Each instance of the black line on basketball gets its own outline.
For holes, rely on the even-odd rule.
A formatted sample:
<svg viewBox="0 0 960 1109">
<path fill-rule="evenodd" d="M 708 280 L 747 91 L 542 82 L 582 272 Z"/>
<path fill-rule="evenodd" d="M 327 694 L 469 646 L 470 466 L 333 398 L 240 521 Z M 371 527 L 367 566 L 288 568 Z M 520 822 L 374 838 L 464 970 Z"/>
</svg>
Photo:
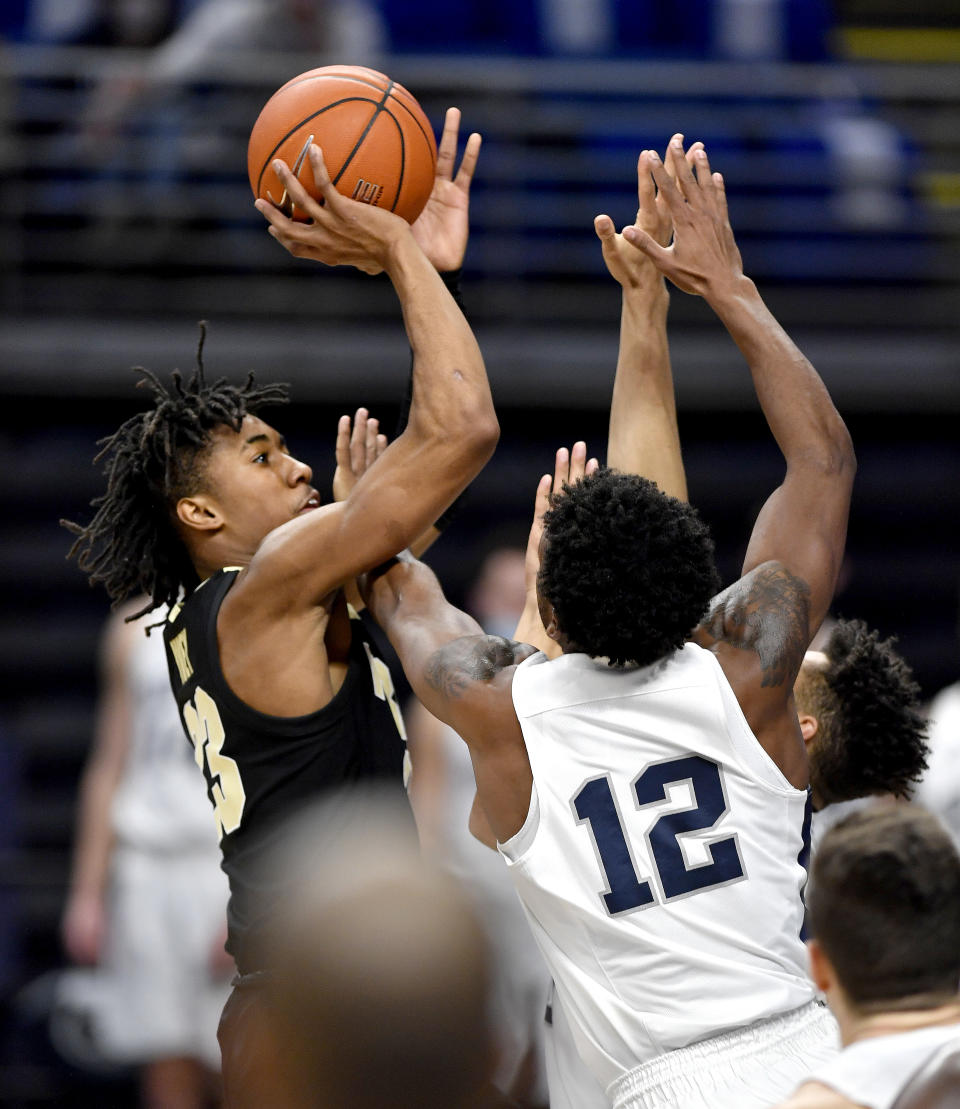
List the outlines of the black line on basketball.
<svg viewBox="0 0 960 1109">
<path fill-rule="evenodd" d="M 432 134 L 428 136 L 416 114 L 399 96 L 394 96 L 393 101 L 396 105 L 404 108 L 425 139 L 428 149 L 432 151 L 436 140 Z M 432 137 L 433 143 L 430 142 Z"/>
<path fill-rule="evenodd" d="M 345 97 L 322 108 L 306 117 L 289 130 L 277 143 L 266 159 L 259 173 L 257 181 L 257 193 L 259 196 L 262 177 L 274 156 L 283 144 L 303 126 L 324 113 L 342 104 L 355 101 L 375 105 L 375 101 L 367 97 L 358 96 L 354 97 Z"/>
<path fill-rule="evenodd" d="M 385 103 L 394 85 L 391 80 L 374 112 L 352 150 L 343 163 L 336 177 L 332 179 L 332 185 L 336 185 L 357 153 L 373 125 L 378 115 L 383 111 Z"/>
<path fill-rule="evenodd" d="M 405 168 L 405 137 L 401 125 L 389 108 L 383 107 L 384 114 L 388 116 L 397 128 L 400 144 L 400 170 L 396 193 L 393 203 L 390 207 L 390 211 L 395 211 L 402 190 Z"/>
</svg>

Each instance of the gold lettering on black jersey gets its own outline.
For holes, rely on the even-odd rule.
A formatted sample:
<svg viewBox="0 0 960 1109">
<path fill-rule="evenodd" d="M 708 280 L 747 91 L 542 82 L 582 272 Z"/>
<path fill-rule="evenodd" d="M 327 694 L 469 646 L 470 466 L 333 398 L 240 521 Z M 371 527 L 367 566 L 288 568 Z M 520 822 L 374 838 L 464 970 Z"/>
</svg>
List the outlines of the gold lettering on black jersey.
<svg viewBox="0 0 960 1109">
<path fill-rule="evenodd" d="M 192 702 L 187 701 L 182 710 L 183 719 L 195 749 L 195 759 L 201 770 L 205 759 L 210 779 L 210 792 L 214 807 L 219 839 L 236 830 L 240 825 L 246 797 L 238 766 L 234 759 L 221 753 L 226 739 L 225 731 L 216 702 L 199 686 Z"/>
<path fill-rule="evenodd" d="M 170 647 L 182 684 L 186 683 L 193 673 L 192 665 L 188 653 L 186 628 L 170 640 Z"/>
<path fill-rule="evenodd" d="M 364 642 L 364 647 L 370 664 L 374 695 L 388 704 L 399 734 L 406 746 L 407 734 L 399 705 L 396 696 L 392 676 L 386 663 L 373 654 L 368 643 Z M 412 764 L 409 752 L 405 745 L 403 764 L 403 785 L 408 786 L 412 770 Z"/>
</svg>

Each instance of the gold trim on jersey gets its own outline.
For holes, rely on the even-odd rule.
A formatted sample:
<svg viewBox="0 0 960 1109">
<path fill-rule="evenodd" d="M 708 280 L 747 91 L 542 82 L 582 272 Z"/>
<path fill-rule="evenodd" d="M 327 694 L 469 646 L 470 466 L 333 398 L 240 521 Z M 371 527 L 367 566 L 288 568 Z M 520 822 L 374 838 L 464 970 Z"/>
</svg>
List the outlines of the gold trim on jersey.
<svg viewBox="0 0 960 1109">
<path fill-rule="evenodd" d="M 185 684 L 193 674 L 193 668 L 189 657 L 187 641 L 187 631 L 184 629 L 170 640 L 170 649 L 179 673 L 181 684 Z"/>
</svg>

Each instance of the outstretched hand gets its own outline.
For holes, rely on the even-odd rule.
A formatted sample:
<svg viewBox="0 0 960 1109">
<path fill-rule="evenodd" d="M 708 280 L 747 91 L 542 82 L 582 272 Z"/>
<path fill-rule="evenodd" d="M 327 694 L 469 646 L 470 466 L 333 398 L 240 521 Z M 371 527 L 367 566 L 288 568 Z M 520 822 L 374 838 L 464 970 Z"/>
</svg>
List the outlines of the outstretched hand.
<svg viewBox="0 0 960 1109">
<path fill-rule="evenodd" d="M 710 296 L 732 288 L 743 278 L 742 262 L 729 221 L 723 177 L 718 173 L 712 173 L 707 155 L 701 144 L 694 144 L 688 153 L 684 152 L 682 135 L 676 135 L 671 139 L 666 156 L 669 167 L 652 151 L 646 152 L 652 177 L 672 219 L 674 231 L 672 246 L 664 247 L 644 228 L 637 226 L 624 229 L 623 237 L 641 251 L 654 265 L 680 289 L 695 295 Z"/>
<path fill-rule="evenodd" d="M 577 484 L 584 476 L 594 473 L 600 467 L 597 458 L 587 459 L 586 443 L 578 440 L 571 449 L 561 448 L 556 451 L 554 474 L 543 474 L 538 484 L 535 497 L 534 517 L 528 539 L 525 560 L 525 575 L 528 603 L 536 594 L 536 581 L 540 566 L 540 548 L 544 527 L 544 515 L 550 507 L 552 498 L 563 493 L 565 486 Z"/>
<path fill-rule="evenodd" d="M 369 416 L 368 409 L 358 408 L 352 421 L 349 415 L 341 416 L 338 423 L 335 455 L 337 464 L 333 480 L 333 497 L 336 502 L 346 500 L 358 480 L 376 461 L 387 447 L 387 437 L 379 431 L 378 419 Z"/>
<path fill-rule="evenodd" d="M 403 219 L 390 211 L 343 196 L 332 184 L 319 147 L 310 145 L 309 156 L 314 180 L 320 195 L 319 201 L 310 196 L 298 178 L 282 160 L 274 161 L 273 168 L 284 187 L 287 200 L 311 218 L 309 223 L 297 222 L 287 217 L 277 205 L 262 199 L 255 200 L 255 206 L 269 222 L 268 232 L 295 257 L 310 258 L 331 266 L 347 264 L 373 275 L 386 268 L 392 247 L 408 226 Z"/>
<path fill-rule="evenodd" d="M 661 282 L 661 275 L 651 260 L 624 239 L 623 233 L 617 233 L 610 215 L 602 214 L 595 217 L 594 228 L 601 242 L 603 257 L 609 272 L 624 288 L 652 288 Z M 634 227 L 643 230 L 662 246 L 670 244 L 673 229 L 671 216 L 664 197 L 658 193 L 651 174 L 653 163 L 650 151 L 643 151 L 639 157 L 637 166 L 638 184 L 638 207 Z M 673 173 L 672 162 L 668 166 L 668 172 Z"/>
<path fill-rule="evenodd" d="M 446 113 L 444 127 L 438 150 L 435 180 L 431 194 L 421 214 L 412 226 L 413 236 L 429 260 L 439 272 L 455 271 L 462 266 L 469 234 L 469 200 L 470 188 L 481 146 L 481 136 L 474 132 L 468 138 L 458 172 L 454 174 L 461 114 L 458 108 L 450 107 Z"/>
</svg>

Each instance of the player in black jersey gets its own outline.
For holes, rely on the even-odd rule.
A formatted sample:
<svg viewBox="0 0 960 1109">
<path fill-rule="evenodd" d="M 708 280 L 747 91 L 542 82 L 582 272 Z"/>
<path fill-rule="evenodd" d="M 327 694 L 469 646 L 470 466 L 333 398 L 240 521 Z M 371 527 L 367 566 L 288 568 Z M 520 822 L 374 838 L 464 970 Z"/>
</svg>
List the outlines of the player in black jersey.
<svg viewBox="0 0 960 1109">
<path fill-rule="evenodd" d="M 389 675 L 352 618 L 340 587 L 422 537 L 484 465 L 495 447 L 498 429 L 482 358 L 473 334 L 437 270 L 457 270 L 466 247 L 469 188 L 481 139 L 472 134 L 455 177 L 459 113 L 451 108 L 445 122 L 432 197 L 414 229 L 394 214 L 343 197 L 334 190 L 317 147 L 309 153 L 323 202 L 313 201 L 286 166 L 277 166 L 287 192 L 313 222 L 294 223 L 264 201 L 256 202 L 274 236 L 294 255 L 388 274 L 397 292 L 413 354 L 413 388 L 406 429 L 379 455 L 377 426 L 361 409 L 355 426 L 344 416 L 338 429 L 336 486 L 344 498 L 322 507 L 308 466 L 292 457 L 281 434 L 255 414 L 263 405 L 286 400 L 283 387 L 205 383 L 201 362 L 188 382 L 175 373 L 169 389 L 148 373 L 155 406 L 129 420 L 104 444 L 109 484 L 88 527 L 73 526 L 80 566 L 118 601 L 141 590 L 152 598 L 144 612 L 166 602 L 172 609 L 166 634 L 173 687 L 215 810 L 231 892 L 228 946 L 243 976 L 269 970 L 261 944 L 262 913 L 269 910 L 271 876 L 259 866 L 281 820 L 320 791 L 352 780 L 392 776 L 400 789 L 404 734 Z M 245 1042 L 244 1020 L 252 992 L 237 988 L 220 1023 L 227 1105 L 271 1105 L 270 1092 L 253 1090 L 244 1079 L 251 1046 Z"/>
</svg>

